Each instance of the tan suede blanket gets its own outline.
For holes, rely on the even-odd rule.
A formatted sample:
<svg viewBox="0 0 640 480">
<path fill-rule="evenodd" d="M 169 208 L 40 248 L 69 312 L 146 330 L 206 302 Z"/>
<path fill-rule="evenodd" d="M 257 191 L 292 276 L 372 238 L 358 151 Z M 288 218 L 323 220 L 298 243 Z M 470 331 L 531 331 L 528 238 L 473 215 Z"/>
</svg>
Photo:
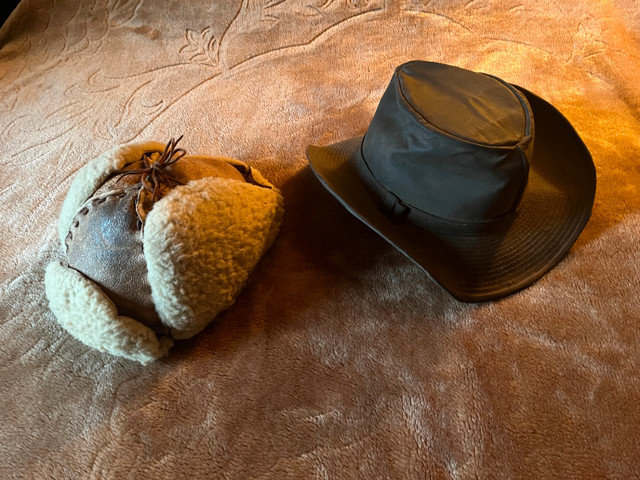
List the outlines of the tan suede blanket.
<svg viewBox="0 0 640 480">
<path fill-rule="evenodd" d="M 208 479 L 637 478 L 640 474 L 640 6 L 637 0 L 281 0 L 193 1 L 109 0 L 75 1 L 24 0 L 0 30 L 0 404 L 0 478 L 111 479 Z M 529 289 L 497 302 L 472 305 L 455 302 L 414 265 L 347 212 L 321 186 L 306 165 L 306 145 L 325 144 L 363 134 L 396 65 L 412 59 L 432 60 L 494 74 L 545 97 L 568 117 L 591 151 L 597 168 L 598 188 L 592 218 L 566 259 Z M 105 150 L 129 141 L 166 140 L 184 133 L 183 145 L 190 153 L 231 156 L 255 166 L 283 191 L 287 209 L 281 233 L 235 304 L 193 340 L 179 341 L 168 357 L 147 367 L 89 349 L 61 329 L 48 309 L 43 286 L 44 267 L 61 253 L 54 226 L 76 170 Z"/>
</svg>

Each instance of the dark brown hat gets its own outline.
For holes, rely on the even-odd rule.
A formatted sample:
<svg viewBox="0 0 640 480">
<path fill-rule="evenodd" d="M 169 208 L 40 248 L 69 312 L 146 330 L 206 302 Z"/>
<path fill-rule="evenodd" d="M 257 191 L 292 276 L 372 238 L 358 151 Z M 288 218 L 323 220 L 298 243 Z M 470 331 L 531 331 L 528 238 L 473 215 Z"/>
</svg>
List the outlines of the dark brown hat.
<svg viewBox="0 0 640 480">
<path fill-rule="evenodd" d="M 439 63 L 412 61 L 397 68 L 365 135 L 324 147 L 309 146 L 307 156 L 313 171 L 324 186 L 353 214 L 425 270 L 428 275 L 458 300 L 470 302 L 486 301 L 499 298 L 527 287 L 558 263 L 574 243 L 589 219 L 595 195 L 596 180 L 595 169 L 590 153 L 567 119 L 549 103 L 523 88 L 513 85 L 493 76 Z"/>
</svg>

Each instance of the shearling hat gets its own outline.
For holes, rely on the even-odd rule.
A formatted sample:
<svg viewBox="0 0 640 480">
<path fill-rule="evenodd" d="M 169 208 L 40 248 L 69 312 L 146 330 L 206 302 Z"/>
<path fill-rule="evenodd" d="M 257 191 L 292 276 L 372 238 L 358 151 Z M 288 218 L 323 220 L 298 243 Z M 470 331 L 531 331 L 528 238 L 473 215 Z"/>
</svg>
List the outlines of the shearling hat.
<svg viewBox="0 0 640 480">
<path fill-rule="evenodd" d="M 283 216 L 283 200 L 280 192 L 255 169 L 240 161 L 221 157 L 186 155 L 185 149 L 177 148 L 178 139 L 167 144 L 152 142 L 123 145 L 108 151 L 91 161 L 78 172 L 65 199 L 57 229 L 67 259 L 53 262 L 46 269 L 45 286 L 50 308 L 61 326 L 77 339 L 91 347 L 146 364 L 167 354 L 175 339 L 186 339 L 198 333 L 221 312 L 232 305 L 257 263 L 276 238 Z"/>
</svg>

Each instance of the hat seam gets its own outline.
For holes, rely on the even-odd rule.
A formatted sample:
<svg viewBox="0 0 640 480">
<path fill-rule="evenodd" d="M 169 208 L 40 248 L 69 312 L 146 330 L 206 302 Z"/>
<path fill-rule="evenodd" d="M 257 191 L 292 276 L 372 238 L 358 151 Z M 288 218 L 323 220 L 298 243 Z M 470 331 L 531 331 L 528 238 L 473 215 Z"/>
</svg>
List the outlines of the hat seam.
<svg viewBox="0 0 640 480">
<path fill-rule="evenodd" d="M 520 143 L 527 135 L 523 135 L 517 142 L 506 144 L 494 144 L 479 142 L 472 139 L 455 134 L 439 127 L 428 120 L 419 112 L 416 109 L 407 98 L 404 93 L 398 72 L 402 66 L 397 69 L 395 74 L 398 79 L 397 83 L 398 87 L 397 89 L 403 101 L 414 114 L 421 120 L 420 124 L 436 133 L 445 135 L 447 138 L 488 149 L 500 149 L 498 150 L 512 148 Z M 516 97 L 522 106 L 522 101 L 516 96 Z M 525 121 L 528 121 L 527 116 L 525 113 Z M 526 123 L 525 128 L 525 132 L 528 124 Z M 493 78 L 491 75 L 487 75 Z"/>
</svg>

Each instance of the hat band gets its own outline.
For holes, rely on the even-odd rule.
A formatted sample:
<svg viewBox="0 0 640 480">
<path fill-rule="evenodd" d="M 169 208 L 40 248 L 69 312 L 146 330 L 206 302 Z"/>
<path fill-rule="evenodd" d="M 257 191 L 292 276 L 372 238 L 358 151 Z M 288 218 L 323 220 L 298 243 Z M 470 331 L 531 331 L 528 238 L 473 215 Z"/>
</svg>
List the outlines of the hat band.
<svg viewBox="0 0 640 480">
<path fill-rule="evenodd" d="M 364 138 L 358 150 L 356 165 L 361 180 L 366 189 L 376 202 L 382 212 L 394 223 L 409 223 L 421 229 L 442 233 L 466 235 L 485 234 L 493 232 L 505 231 L 517 216 L 518 208 L 514 211 L 496 218 L 474 222 L 452 220 L 437 216 L 416 208 L 405 203 L 392 192 L 385 188 L 373 174 L 367 163 L 362 150 Z"/>
</svg>

